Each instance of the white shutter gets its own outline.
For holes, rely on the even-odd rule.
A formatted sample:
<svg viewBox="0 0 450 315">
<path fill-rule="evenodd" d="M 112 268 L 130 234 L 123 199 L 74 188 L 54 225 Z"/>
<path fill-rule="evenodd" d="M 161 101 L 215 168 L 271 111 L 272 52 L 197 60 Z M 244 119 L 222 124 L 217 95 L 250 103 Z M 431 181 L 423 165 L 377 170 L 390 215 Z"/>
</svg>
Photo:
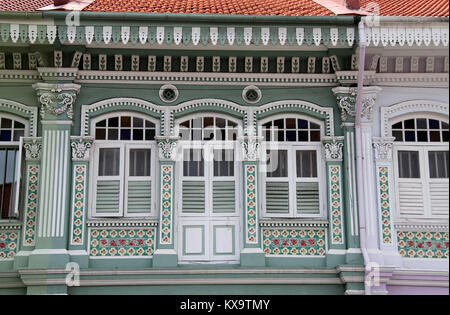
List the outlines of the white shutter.
<svg viewBox="0 0 450 315">
<path fill-rule="evenodd" d="M 448 216 L 449 212 L 449 184 L 448 180 L 441 182 L 431 182 L 429 186 L 430 192 L 431 215 L 444 215 Z"/>
<path fill-rule="evenodd" d="M 399 209 L 400 215 L 424 215 L 425 213 L 424 195 L 423 190 L 423 183 L 420 181 L 413 181 L 410 178 L 409 181 L 399 181 L 399 192 L 398 190 L 399 198 Z"/>
</svg>

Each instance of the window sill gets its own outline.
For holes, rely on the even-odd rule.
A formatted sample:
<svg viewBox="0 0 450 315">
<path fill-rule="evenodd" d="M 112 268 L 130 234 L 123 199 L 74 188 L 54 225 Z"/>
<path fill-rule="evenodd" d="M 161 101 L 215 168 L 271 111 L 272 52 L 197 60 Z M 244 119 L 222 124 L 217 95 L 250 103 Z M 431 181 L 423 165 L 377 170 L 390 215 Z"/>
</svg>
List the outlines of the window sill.
<svg viewBox="0 0 450 315">
<path fill-rule="evenodd" d="M 10 219 L 12 220 L 3 219 L 1 220 L 0 221 L 0 230 L 20 230 L 22 227 L 22 222 L 18 220 Z"/>
<path fill-rule="evenodd" d="M 400 231 L 408 231 L 412 230 L 423 231 L 430 231 L 448 232 L 449 228 L 449 221 L 448 217 L 440 219 L 432 218 L 403 218 L 394 222 L 395 228 Z"/>
<path fill-rule="evenodd" d="M 153 227 L 158 225 L 159 221 L 154 219 L 126 219 L 122 218 L 114 219 L 107 218 L 109 219 L 91 219 L 87 221 L 87 227 Z"/>
<path fill-rule="evenodd" d="M 324 228 L 328 227 L 329 224 L 327 220 L 321 219 L 265 219 L 260 221 L 259 225 L 262 227 L 315 227 Z"/>
</svg>

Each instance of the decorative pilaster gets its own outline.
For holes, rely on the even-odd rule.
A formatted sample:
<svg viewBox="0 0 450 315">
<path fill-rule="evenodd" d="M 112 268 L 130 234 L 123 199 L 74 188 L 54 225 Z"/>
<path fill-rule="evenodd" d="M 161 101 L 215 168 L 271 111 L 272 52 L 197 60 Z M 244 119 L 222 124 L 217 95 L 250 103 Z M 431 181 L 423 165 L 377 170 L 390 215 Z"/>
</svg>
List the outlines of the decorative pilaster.
<svg viewBox="0 0 450 315">
<path fill-rule="evenodd" d="M 262 137 L 256 136 L 251 131 L 245 136 L 240 138 L 242 150 L 243 172 L 243 193 L 244 206 L 243 221 L 243 230 L 244 236 L 243 248 L 240 256 L 241 266 L 253 267 L 261 266 L 265 266 L 265 255 L 261 248 L 261 231 L 259 225 L 259 220 L 258 216 L 260 203 L 259 198 L 259 180 L 260 176 L 259 172 L 260 148 Z"/>
<path fill-rule="evenodd" d="M 323 137 L 322 141 L 325 151 L 327 182 L 327 195 L 329 224 L 328 239 L 328 245 L 327 266 L 332 267 L 345 263 L 345 251 L 346 245 L 344 234 L 344 205 L 343 200 L 344 196 L 343 179 L 343 159 L 344 137 Z"/>
<path fill-rule="evenodd" d="M 357 171 L 356 164 L 356 150 L 355 125 L 357 90 L 356 88 L 342 87 L 337 87 L 332 90 L 336 96 L 338 106 L 341 111 L 341 119 L 344 132 L 344 155 L 343 166 L 345 171 L 344 184 L 344 189 L 346 192 L 344 199 L 345 208 L 344 215 L 347 218 L 345 222 L 347 240 L 348 256 L 347 260 L 353 260 L 349 257 L 354 255 L 354 259 L 360 259 L 360 233 L 357 188 L 357 172 L 362 172 L 364 181 L 363 185 L 364 195 L 364 208 L 366 220 L 368 248 L 377 248 L 376 237 L 376 229 L 375 225 L 376 219 L 375 213 L 376 201 L 373 196 L 375 195 L 373 161 L 371 144 L 372 134 L 372 118 L 377 94 L 381 89 L 377 87 L 364 87 L 362 93 L 361 126 L 362 146 L 361 150 L 364 157 L 363 164 L 363 169 Z M 356 257 L 353 253 L 357 253 Z"/>
<path fill-rule="evenodd" d="M 26 137 L 22 138 L 25 155 L 25 176 L 23 180 L 25 181 L 24 188 L 25 186 L 24 206 L 23 231 L 21 236 L 22 238 L 19 252 L 17 254 L 14 261 L 14 269 L 26 268 L 28 265 L 28 259 L 31 252 L 34 248 L 36 239 L 36 230 L 38 209 L 39 185 L 40 170 L 41 148 L 42 150 L 41 138 L 35 137 Z"/>
<path fill-rule="evenodd" d="M 88 254 L 86 250 L 87 242 L 86 243 L 87 236 L 86 221 L 88 198 L 88 185 L 89 163 L 90 151 L 94 138 L 90 137 L 71 137 L 72 174 L 71 193 L 71 204 L 69 249 L 80 253 L 76 256 L 72 257 L 71 261 L 77 261 L 80 265 L 87 267 L 88 265 Z"/>
<path fill-rule="evenodd" d="M 176 150 L 177 142 L 179 138 L 174 136 L 155 137 L 159 148 L 159 173 L 160 183 L 159 204 L 160 210 L 159 227 L 159 231 L 157 239 L 157 248 L 153 256 L 153 267 L 176 267 L 178 264 L 178 256 L 175 249 L 175 210 L 174 205 L 175 197 L 175 168 Z"/>
<path fill-rule="evenodd" d="M 42 138 L 42 148 L 40 168 L 41 174 L 40 178 L 39 207 L 36 230 L 35 248 L 30 256 L 29 268 L 64 268 L 69 260 L 67 245 L 69 241 L 68 226 L 70 218 L 69 211 L 71 188 L 71 149 L 70 139 L 74 102 L 81 86 L 70 83 L 37 83 L 33 85 L 36 91 L 41 108 Z M 45 78 L 60 75 L 61 70 L 45 69 Z"/>
<path fill-rule="evenodd" d="M 377 137 L 373 137 L 373 145 L 375 161 L 375 168 L 377 187 L 377 209 L 378 229 L 380 249 L 382 250 L 385 258 L 385 264 L 396 265 L 400 264 L 400 257 L 397 250 L 397 242 L 396 231 L 393 223 L 394 209 L 395 202 L 391 200 L 391 196 L 394 196 L 393 189 L 394 184 L 392 152 L 393 147 L 394 137 L 387 137 L 383 138 Z"/>
</svg>

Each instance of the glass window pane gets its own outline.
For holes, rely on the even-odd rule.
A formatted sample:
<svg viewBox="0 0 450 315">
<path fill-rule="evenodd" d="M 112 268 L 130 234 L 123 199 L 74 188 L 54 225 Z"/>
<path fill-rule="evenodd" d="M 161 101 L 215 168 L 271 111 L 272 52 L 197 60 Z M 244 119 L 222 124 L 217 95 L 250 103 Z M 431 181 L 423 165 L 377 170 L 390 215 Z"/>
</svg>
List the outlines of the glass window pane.
<svg viewBox="0 0 450 315">
<path fill-rule="evenodd" d="M 274 123 L 274 127 L 280 129 L 284 129 L 284 119 L 277 119 L 279 120 L 275 120 Z"/>
<path fill-rule="evenodd" d="M 1 123 L 1 128 L 12 128 L 12 120 L 7 118 L 2 118 Z"/>
<path fill-rule="evenodd" d="M 97 127 L 96 132 L 95 138 L 98 140 L 105 140 L 106 138 L 106 129 L 102 128 L 98 128 Z"/>
<path fill-rule="evenodd" d="M 119 134 L 118 129 L 108 129 L 108 140 L 118 140 L 118 138 Z"/>
<path fill-rule="evenodd" d="M 97 127 L 106 127 L 106 120 L 107 119 L 103 120 L 97 123 L 96 126 Z"/>
<path fill-rule="evenodd" d="M 234 151 L 232 150 L 223 150 L 217 149 L 219 150 L 214 150 L 213 154 L 214 156 L 214 176 L 234 176 Z"/>
<path fill-rule="evenodd" d="M 131 140 L 131 129 L 121 129 L 120 134 L 120 140 Z"/>
<path fill-rule="evenodd" d="M 108 121 L 108 127 L 119 127 L 119 118 L 117 117 L 112 117 L 114 118 L 109 118 Z"/>
<path fill-rule="evenodd" d="M 395 136 L 395 141 L 398 141 L 402 142 L 403 140 L 403 132 L 401 131 L 393 131 L 392 134 L 394 138 Z"/>
<path fill-rule="evenodd" d="M 413 119 L 408 119 L 410 120 L 405 120 L 404 123 L 405 129 L 415 129 L 415 120 Z"/>
<path fill-rule="evenodd" d="M 433 142 L 440 142 L 441 140 L 440 131 L 430 131 L 430 141 Z"/>
<path fill-rule="evenodd" d="M 308 131 L 298 131 L 298 141 L 305 141 L 307 142 L 309 138 L 308 135 Z"/>
<path fill-rule="evenodd" d="M 293 141 L 293 142 L 297 141 L 296 138 L 296 133 L 298 133 L 294 130 L 287 130 L 286 133 L 286 140 L 289 141 Z"/>
<path fill-rule="evenodd" d="M 296 161 L 297 177 L 317 177 L 317 160 L 316 151 L 315 151 L 309 150 L 311 151 L 296 151 Z"/>
<path fill-rule="evenodd" d="M 120 167 L 120 148 L 101 148 L 99 151 L 99 169 L 98 176 L 118 176 L 120 173 L 119 169 Z"/>
<path fill-rule="evenodd" d="M 432 129 L 439 129 L 439 125 L 440 125 L 438 120 L 430 119 L 429 120 L 429 128 Z"/>
<path fill-rule="evenodd" d="M 409 142 L 413 142 L 416 141 L 415 135 L 415 131 L 405 131 L 405 141 Z"/>
<path fill-rule="evenodd" d="M 146 129 L 145 132 L 145 140 L 150 141 L 150 140 L 154 140 L 155 138 L 155 130 L 153 129 Z"/>
<path fill-rule="evenodd" d="M 209 127 L 213 127 L 214 125 L 214 118 L 212 117 L 204 117 L 203 127 L 205 128 Z"/>
<path fill-rule="evenodd" d="M 267 152 L 268 156 L 267 175 L 267 177 L 287 177 L 288 175 L 288 151 L 286 150 L 268 150 Z"/>
<path fill-rule="evenodd" d="M 183 159 L 184 157 L 183 166 L 183 175 L 186 176 L 204 176 L 204 167 L 203 150 L 201 149 L 188 149 L 183 151 Z"/>
<path fill-rule="evenodd" d="M 133 129 L 133 140 L 143 140 L 144 136 L 143 131 L 143 129 Z"/>
<path fill-rule="evenodd" d="M 129 154 L 130 163 L 129 164 L 129 176 L 150 176 L 151 172 L 150 173 L 151 167 L 151 149 L 130 149 Z"/>
<path fill-rule="evenodd" d="M 420 129 L 427 129 L 427 120 L 425 119 L 417 119 L 417 128 Z"/>
<path fill-rule="evenodd" d="M 24 129 L 25 127 L 26 126 L 22 123 L 17 121 L 14 121 L 14 128 L 17 129 Z"/>
<path fill-rule="evenodd" d="M 288 118 L 287 120 L 286 118 L 286 129 L 296 129 L 296 120 L 292 118 Z"/>
<path fill-rule="evenodd" d="M 134 117 L 133 120 L 133 127 L 143 127 L 143 119 Z"/>
<path fill-rule="evenodd" d="M 310 141 L 320 141 L 320 131 L 311 131 L 310 134 Z"/>
<path fill-rule="evenodd" d="M 302 119 L 298 119 L 298 128 L 301 129 L 308 129 L 308 121 Z"/>
<path fill-rule="evenodd" d="M 15 130 L 14 133 L 13 141 L 20 141 L 20 137 L 23 137 L 24 135 L 24 130 Z"/>
<path fill-rule="evenodd" d="M 402 129 L 403 125 L 403 123 L 401 122 L 399 122 L 395 124 L 392 126 L 392 129 Z"/>
<path fill-rule="evenodd" d="M 12 131 L 10 130 L 0 130 L 0 141 L 11 141 Z"/>
<path fill-rule="evenodd" d="M 419 142 L 428 142 L 428 132 L 426 131 L 418 131 L 417 134 L 417 138 Z"/>
<path fill-rule="evenodd" d="M 449 165 L 448 167 L 449 159 L 449 151 L 430 151 L 429 153 L 428 151 L 429 162 L 429 166 L 430 178 L 448 178 L 449 176 Z"/>
<path fill-rule="evenodd" d="M 419 152 L 415 151 L 398 151 L 399 178 L 420 178 Z"/>
</svg>

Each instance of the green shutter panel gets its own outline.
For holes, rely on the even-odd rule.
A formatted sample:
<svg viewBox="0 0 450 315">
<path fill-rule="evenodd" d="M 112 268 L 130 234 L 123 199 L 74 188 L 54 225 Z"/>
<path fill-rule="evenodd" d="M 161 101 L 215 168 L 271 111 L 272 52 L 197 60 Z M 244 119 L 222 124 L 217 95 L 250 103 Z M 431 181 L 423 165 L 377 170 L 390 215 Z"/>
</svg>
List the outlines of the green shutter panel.
<svg viewBox="0 0 450 315">
<path fill-rule="evenodd" d="M 147 213 L 151 212 L 151 181 L 128 181 L 128 191 L 127 198 L 128 196 L 127 205 L 127 213 Z"/>
<path fill-rule="evenodd" d="M 100 214 L 105 213 L 115 213 L 120 214 L 120 180 L 101 181 L 97 181 L 96 202 L 96 212 Z"/>
<path fill-rule="evenodd" d="M 305 182 L 303 183 L 296 183 L 296 189 L 297 209 L 297 213 L 302 214 L 320 214 L 319 184 L 312 182 Z"/>
<path fill-rule="evenodd" d="M 182 190 L 182 201 L 183 207 L 182 211 L 186 213 L 205 213 L 205 183 L 202 181 L 183 181 Z"/>
<path fill-rule="evenodd" d="M 230 213 L 235 212 L 235 181 L 214 181 L 213 184 L 213 213 Z"/>
<path fill-rule="evenodd" d="M 276 214 L 289 214 L 289 182 L 266 182 L 266 212 Z"/>
</svg>

